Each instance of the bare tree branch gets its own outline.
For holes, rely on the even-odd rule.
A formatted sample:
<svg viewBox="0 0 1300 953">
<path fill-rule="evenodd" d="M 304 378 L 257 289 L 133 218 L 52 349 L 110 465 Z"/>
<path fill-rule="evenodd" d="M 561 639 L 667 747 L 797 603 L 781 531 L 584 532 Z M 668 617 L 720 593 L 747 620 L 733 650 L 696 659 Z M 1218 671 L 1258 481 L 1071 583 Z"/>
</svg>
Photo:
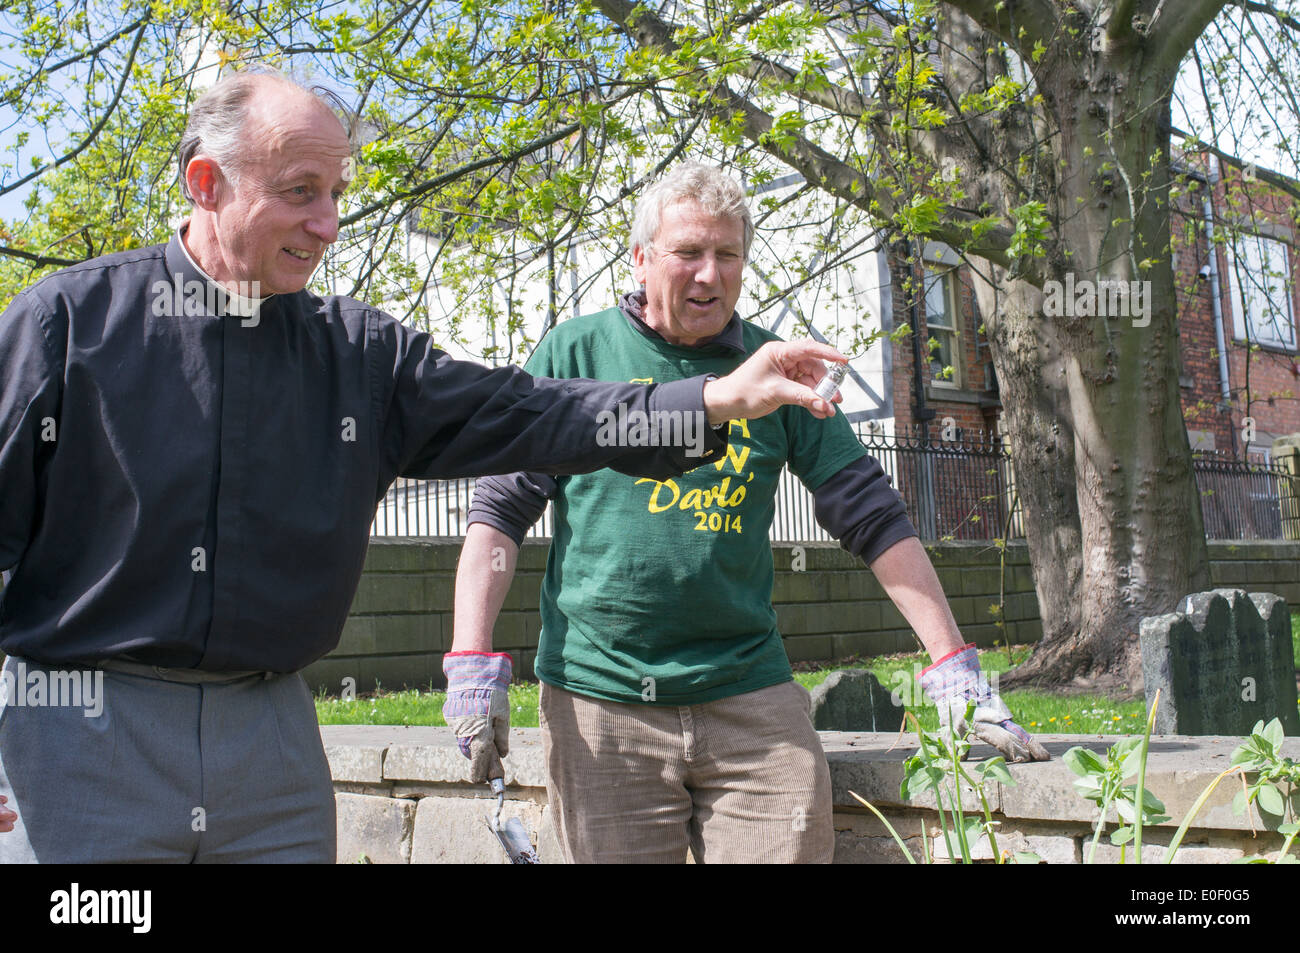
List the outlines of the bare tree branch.
<svg viewBox="0 0 1300 953">
<path fill-rule="evenodd" d="M 1232 0 L 1180 0 L 1176 5 L 1176 18 L 1165 17 L 1165 4 L 1158 7 L 1147 27 L 1149 40 L 1153 45 L 1152 69 L 1166 71 L 1172 78 L 1184 58 L 1207 27 Z"/>
<path fill-rule="evenodd" d="M 80 260 L 74 260 L 38 255 L 24 250 L 6 246 L 0 246 L 0 255 L 21 259 L 32 262 L 37 268 L 52 265 L 66 267 L 79 264 Z"/>
<path fill-rule="evenodd" d="M 1208 143 L 1193 137 L 1174 126 L 1171 131 L 1188 145 L 1196 149 L 1210 153 L 1226 163 L 1242 168 L 1250 164 L 1238 157 L 1230 154 Z M 1255 167 L 1254 174 L 1257 179 L 1281 190 L 1300 201 L 1300 183 L 1271 170 Z"/>
<path fill-rule="evenodd" d="M 74 158 L 91 145 L 106 125 L 120 103 L 136 57 L 143 39 L 147 24 L 143 24 L 137 28 L 137 32 L 112 100 L 108 104 L 97 122 L 87 135 L 75 148 L 61 156 L 49 165 L 44 165 L 13 183 L 0 188 L 0 196 L 16 190 L 32 180 L 64 164 Z"/>
<path fill-rule="evenodd" d="M 1278 10 L 1274 5 L 1253 0 L 1228 0 L 1228 5 L 1236 6 L 1249 12 L 1254 12 L 1273 17 L 1282 26 L 1292 30 L 1300 31 L 1300 20 L 1288 13 Z"/>
<path fill-rule="evenodd" d="M 789 144 L 781 145 L 770 135 L 774 122 L 771 116 L 723 84 L 714 91 L 710 106 L 730 117 L 741 117 L 743 135 L 829 193 L 869 212 L 891 217 L 901 210 L 899 199 L 886 189 L 879 189 L 869 177 L 802 136 L 792 133 L 784 136 Z M 928 231 L 927 237 L 966 248 L 969 252 L 1010 267 L 1011 263 L 1007 253 L 1011 240 L 1010 230 L 1004 227 L 992 228 L 972 243 L 969 227 L 983 220 L 972 211 L 945 205 L 945 222 Z M 643 7 L 638 7 L 627 0 L 595 0 L 594 5 L 613 21 L 622 24 L 636 44 L 670 53 L 677 51 L 669 25 Z"/>
<path fill-rule="evenodd" d="M 491 156 L 467 163 L 424 181 L 410 189 L 391 194 L 384 199 L 372 203 L 340 219 L 340 227 L 348 226 L 372 214 L 390 207 L 396 202 L 424 194 L 481 169 L 496 165 L 504 165 L 517 160 L 539 149 L 564 139 L 582 129 L 582 123 L 571 123 L 528 143 L 509 154 Z"/>
<path fill-rule="evenodd" d="M 1017 2 L 1002 0 L 947 0 L 947 5 L 957 9 L 989 31 L 1000 36 L 1014 49 L 1028 51 L 1037 43 L 1048 45 L 1060 26 L 1061 10 L 1050 0 L 1021 0 Z"/>
</svg>

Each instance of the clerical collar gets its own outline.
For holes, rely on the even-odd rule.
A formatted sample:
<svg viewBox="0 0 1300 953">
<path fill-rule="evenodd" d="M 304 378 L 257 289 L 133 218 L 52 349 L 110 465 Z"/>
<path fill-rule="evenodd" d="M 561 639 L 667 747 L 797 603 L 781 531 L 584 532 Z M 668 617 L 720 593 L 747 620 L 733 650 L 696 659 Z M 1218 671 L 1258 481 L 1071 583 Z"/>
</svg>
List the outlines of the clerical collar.
<svg viewBox="0 0 1300 953">
<path fill-rule="evenodd" d="M 203 279 L 222 293 L 223 305 L 222 310 L 231 315 L 243 317 L 250 317 L 258 314 L 262 306 L 273 295 L 265 295 L 258 297 L 246 296 L 223 285 L 210 276 L 198 263 L 189 251 L 185 239 L 189 223 L 185 222 L 177 231 L 178 243 L 188 262 Z M 246 286 L 251 283 L 241 282 L 237 286 L 245 290 L 257 290 Z"/>
</svg>

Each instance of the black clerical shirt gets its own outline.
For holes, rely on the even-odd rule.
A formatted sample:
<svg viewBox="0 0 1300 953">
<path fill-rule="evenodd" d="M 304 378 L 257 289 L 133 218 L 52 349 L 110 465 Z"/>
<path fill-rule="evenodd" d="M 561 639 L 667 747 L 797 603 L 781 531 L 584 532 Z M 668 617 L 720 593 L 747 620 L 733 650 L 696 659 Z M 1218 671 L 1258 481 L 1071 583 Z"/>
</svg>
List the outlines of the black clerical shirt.
<svg viewBox="0 0 1300 953">
<path fill-rule="evenodd" d="M 0 650 L 49 664 L 124 658 L 155 665 L 219 670 L 297 671 L 336 646 L 361 573 L 374 511 L 395 477 L 448 478 L 528 469 L 554 473 L 586 472 L 604 466 L 658 479 L 698 466 L 718 453 L 726 439 L 705 427 L 704 456 L 686 457 L 686 448 L 599 446 L 596 415 L 626 402 L 629 410 L 703 412 L 703 377 L 656 386 L 534 379 L 516 368 L 491 369 L 450 359 L 424 335 L 353 299 L 300 293 L 267 297 L 255 315 L 230 314 L 233 304 L 190 263 L 178 235 L 169 244 L 110 255 L 55 273 L 19 294 L 0 318 L 0 568 L 14 571 L 0 598 Z"/>
</svg>

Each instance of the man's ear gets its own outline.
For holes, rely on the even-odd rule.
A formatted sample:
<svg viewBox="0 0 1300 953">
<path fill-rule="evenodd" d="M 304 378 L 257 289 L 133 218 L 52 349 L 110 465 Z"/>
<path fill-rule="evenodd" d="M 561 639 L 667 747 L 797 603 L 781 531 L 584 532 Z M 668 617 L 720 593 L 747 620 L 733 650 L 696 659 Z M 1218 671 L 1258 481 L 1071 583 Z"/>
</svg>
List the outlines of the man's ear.
<svg viewBox="0 0 1300 953">
<path fill-rule="evenodd" d="M 185 171 L 185 183 L 196 207 L 209 211 L 215 210 L 222 189 L 226 187 L 227 181 L 215 161 L 208 157 L 200 155 L 190 160 Z"/>
<path fill-rule="evenodd" d="M 647 249 L 643 246 L 637 246 L 632 251 L 632 256 L 634 279 L 637 284 L 644 286 L 647 266 Z"/>
</svg>

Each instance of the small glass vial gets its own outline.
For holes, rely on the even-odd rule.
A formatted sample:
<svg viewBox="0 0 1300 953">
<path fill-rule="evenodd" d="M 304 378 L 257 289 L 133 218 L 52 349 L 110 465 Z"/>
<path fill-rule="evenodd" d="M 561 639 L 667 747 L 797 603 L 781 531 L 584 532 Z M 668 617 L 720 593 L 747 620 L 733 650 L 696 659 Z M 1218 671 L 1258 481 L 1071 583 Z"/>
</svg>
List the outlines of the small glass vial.
<svg viewBox="0 0 1300 953">
<path fill-rule="evenodd" d="M 847 373 L 848 367 L 847 363 L 837 363 L 832 365 L 824 378 L 814 388 L 816 395 L 828 402 L 832 401 L 834 396 Z"/>
</svg>

